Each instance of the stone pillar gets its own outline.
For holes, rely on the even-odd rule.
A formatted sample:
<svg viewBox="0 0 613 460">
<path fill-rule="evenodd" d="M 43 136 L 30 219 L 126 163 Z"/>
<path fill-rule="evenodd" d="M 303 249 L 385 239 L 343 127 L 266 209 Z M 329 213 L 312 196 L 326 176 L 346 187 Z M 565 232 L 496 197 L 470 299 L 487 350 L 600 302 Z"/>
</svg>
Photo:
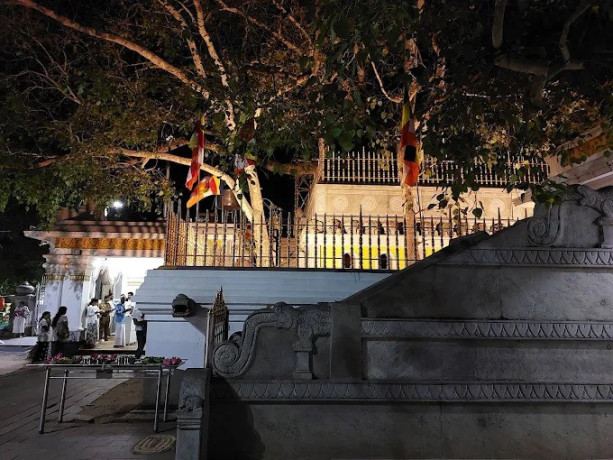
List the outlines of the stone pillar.
<svg viewBox="0 0 613 460">
<path fill-rule="evenodd" d="M 211 373 L 210 369 L 194 369 L 190 368 L 184 372 L 182 382 L 177 413 L 176 460 L 199 460 L 207 458 L 207 450 L 209 415 L 209 394 Z"/>
<path fill-rule="evenodd" d="M 361 379 L 362 373 L 361 313 L 360 304 L 351 304 L 340 302 L 330 303 L 331 307 L 330 363 L 330 378 L 340 380 L 351 379 Z"/>
<path fill-rule="evenodd" d="M 65 256 L 62 254 L 57 254 L 53 252 L 44 256 L 47 261 L 42 265 L 45 269 L 46 280 L 45 291 L 43 301 L 44 309 L 50 312 L 52 316 L 56 313 L 58 308 L 62 305 L 62 290 L 65 277 Z"/>
<path fill-rule="evenodd" d="M 71 332 L 82 331 L 82 315 L 84 307 L 90 299 L 88 298 L 92 281 L 93 267 L 91 259 L 88 255 L 74 254 L 66 254 L 54 252 L 45 256 L 47 261 L 44 265 L 46 272 L 47 282 L 45 290 L 44 308 L 54 314 L 60 306 L 66 306 L 68 310 L 67 314 L 69 322 L 69 328 Z"/>
<path fill-rule="evenodd" d="M 609 217 L 604 217 L 598 220 L 598 222 L 602 229 L 603 237 L 603 241 L 599 247 L 609 249 L 613 248 L 613 218 Z"/>
</svg>

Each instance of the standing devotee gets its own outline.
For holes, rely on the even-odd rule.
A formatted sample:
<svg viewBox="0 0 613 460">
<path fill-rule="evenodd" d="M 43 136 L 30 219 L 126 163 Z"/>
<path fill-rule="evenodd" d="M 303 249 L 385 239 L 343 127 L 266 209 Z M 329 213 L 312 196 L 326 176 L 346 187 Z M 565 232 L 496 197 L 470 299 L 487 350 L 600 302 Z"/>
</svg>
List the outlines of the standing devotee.
<svg viewBox="0 0 613 460">
<path fill-rule="evenodd" d="M 131 309 L 126 307 L 126 296 L 122 294 L 120 298 L 120 302 L 115 305 L 115 338 L 114 347 L 122 347 L 126 346 L 125 327 L 125 316 L 126 312 L 131 312 Z"/>
<path fill-rule="evenodd" d="M 49 352 L 49 347 L 51 339 L 51 314 L 49 311 L 45 311 L 42 315 L 37 324 L 38 330 L 38 336 L 35 350 L 32 361 L 33 363 L 45 361 Z"/>
<path fill-rule="evenodd" d="M 97 298 L 92 298 L 86 308 L 85 313 L 86 319 L 85 323 L 86 327 L 85 338 L 87 348 L 94 348 L 96 343 L 98 339 L 98 332 L 99 326 L 98 322 L 100 309 L 99 311 L 98 302 L 99 302 Z"/>
<path fill-rule="evenodd" d="M 126 312 L 124 320 L 125 328 L 125 341 L 126 345 L 130 345 L 136 341 L 135 336 L 135 326 L 132 320 L 132 312 L 135 306 L 135 302 L 132 300 L 133 292 L 128 292 L 125 304 Z"/>
<path fill-rule="evenodd" d="M 18 337 L 23 337 L 25 330 L 25 328 L 29 321 L 31 312 L 24 301 L 20 301 L 17 307 L 14 312 L 13 327 L 13 333 Z"/>
<path fill-rule="evenodd" d="M 52 329 L 52 355 L 62 354 L 64 350 L 64 346 L 70 337 L 70 333 L 68 323 L 68 319 L 66 315 L 68 307 L 60 306 L 51 323 Z"/>
<path fill-rule="evenodd" d="M 111 335 L 110 328 L 110 316 L 113 309 L 111 303 L 112 295 L 107 295 L 99 306 L 100 313 L 99 324 L 99 336 L 102 341 L 107 341 Z"/>
<path fill-rule="evenodd" d="M 145 319 L 145 315 L 139 310 L 137 306 L 135 306 L 132 315 L 133 321 L 135 328 L 136 337 L 138 346 L 136 351 L 135 356 L 138 360 L 144 353 L 144 349 L 146 342 L 147 322 Z"/>
</svg>

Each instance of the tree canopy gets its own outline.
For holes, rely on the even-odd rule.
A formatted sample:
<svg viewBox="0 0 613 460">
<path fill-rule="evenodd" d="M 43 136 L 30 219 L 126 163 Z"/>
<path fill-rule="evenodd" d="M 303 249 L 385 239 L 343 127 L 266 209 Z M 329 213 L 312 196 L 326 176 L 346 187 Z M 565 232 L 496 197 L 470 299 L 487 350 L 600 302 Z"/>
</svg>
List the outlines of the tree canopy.
<svg viewBox="0 0 613 460">
<path fill-rule="evenodd" d="M 74 206 L 83 200 L 105 204 L 118 197 L 147 205 L 174 192 L 158 165 L 160 161 L 190 164 L 175 148 L 187 144 L 196 120 L 206 115 L 207 172 L 224 173 L 231 183 L 235 152 L 264 161 L 283 151 L 290 162 L 319 157 L 324 144 L 342 152 L 363 146 L 396 156 L 402 98 L 407 92 L 419 120 L 424 153 L 458 162 L 469 174 L 457 175 L 449 185 L 454 197 L 478 185 L 470 169 L 476 157 L 493 164 L 506 153 L 539 156 L 558 154 L 557 146 L 598 125 L 611 132 L 613 109 L 613 3 L 609 0 L 574 1 L 564 0 L 410 0 L 306 0 L 152 0 L 144 3 L 125 0 L 0 0 L 0 15 L 3 21 L 0 79 L 0 165 L 4 179 L 0 184 L 0 206 L 12 196 L 50 218 L 59 206 Z M 249 186 L 254 212 L 260 187 L 252 169 L 243 184 Z M 536 199 L 549 200 L 557 189 L 546 183 L 535 190 Z M 520 170 L 509 187 L 528 188 Z M 253 138 L 245 133 L 256 120 Z"/>
</svg>

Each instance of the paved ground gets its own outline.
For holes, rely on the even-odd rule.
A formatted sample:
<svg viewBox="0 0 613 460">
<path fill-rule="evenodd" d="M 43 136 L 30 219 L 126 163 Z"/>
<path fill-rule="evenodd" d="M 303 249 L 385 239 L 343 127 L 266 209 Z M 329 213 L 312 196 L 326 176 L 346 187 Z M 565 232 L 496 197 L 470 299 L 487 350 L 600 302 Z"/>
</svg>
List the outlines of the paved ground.
<svg viewBox="0 0 613 460">
<path fill-rule="evenodd" d="M 143 438 L 153 434 L 152 419 L 127 424 L 118 416 L 99 417 L 87 423 L 79 420 L 89 420 L 87 413 L 100 401 L 121 400 L 125 393 L 121 384 L 127 380 L 70 380 L 67 390 L 67 397 L 64 423 L 57 423 L 58 407 L 61 381 L 51 381 L 45 434 L 38 434 L 38 427 L 44 377 L 42 369 L 23 368 L 27 348 L 0 346 L 0 371 L 11 372 L 0 376 L 0 460 L 26 459 L 45 460 L 65 459 L 69 460 L 92 459 L 148 459 L 167 460 L 174 459 L 174 451 L 152 455 L 133 455 L 133 446 Z M 175 423 L 162 423 L 160 433 L 175 436 Z M 22 369 L 14 371 L 17 366 Z"/>
</svg>

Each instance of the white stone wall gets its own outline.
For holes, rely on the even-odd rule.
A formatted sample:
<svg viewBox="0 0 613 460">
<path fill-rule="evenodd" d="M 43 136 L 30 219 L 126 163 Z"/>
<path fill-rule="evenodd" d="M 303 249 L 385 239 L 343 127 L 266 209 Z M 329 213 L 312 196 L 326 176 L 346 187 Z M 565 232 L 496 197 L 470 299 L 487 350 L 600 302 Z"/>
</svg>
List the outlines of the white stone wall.
<svg viewBox="0 0 613 460">
<path fill-rule="evenodd" d="M 358 215 L 361 211 L 363 216 L 390 215 L 404 215 L 402 192 L 400 186 L 371 185 L 316 184 L 312 190 L 310 214 L 343 215 Z M 498 208 L 502 219 L 521 219 L 532 216 L 534 206 L 532 202 L 522 203 L 521 198 L 522 192 L 515 190 L 509 193 L 502 189 L 496 188 L 482 188 L 476 192 L 467 193 L 462 197 L 466 205 L 472 207 L 482 201 L 484 213 L 483 217 L 489 219 L 498 217 Z M 442 213 L 436 207 L 433 211 L 426 209 L 430 203 L 438 203 L 436 196 L 442 193 L 442 189 L 432 186 L 419 186 L 413 189 L 414 195 L 414 210 L 421 210 L 423 216 L 438 216 Z M 448 210 L 442 211 L 445 216 Z"/>
<path fill-rule="evenodd" d="M 230 334 L 241 330 L 245 319 L 252 312 L 282 301 L 292 305 L 308 304 L 340 300 L 387 277 L 390 273 L 380 273 L 349 271 L 222 269 L 189 268 L 170 270 L 162 269 L 149 271 L 142 286 L 134 295 L 140 310 L 144 312 L 148 321 L 147 344 L 146 353 L 151 356 L 177 356 L 187 359 L 186 367 L 202 367 L 204 363 L 206 325 L 203 313 L 191 318 L 173 318 L 171 305 L 173 300 L 178 294 L 183 293 L 204 307 L 211 308 L 217 292 L 223 286 L 224 297 L 230 312 Z"/>
</svg>

